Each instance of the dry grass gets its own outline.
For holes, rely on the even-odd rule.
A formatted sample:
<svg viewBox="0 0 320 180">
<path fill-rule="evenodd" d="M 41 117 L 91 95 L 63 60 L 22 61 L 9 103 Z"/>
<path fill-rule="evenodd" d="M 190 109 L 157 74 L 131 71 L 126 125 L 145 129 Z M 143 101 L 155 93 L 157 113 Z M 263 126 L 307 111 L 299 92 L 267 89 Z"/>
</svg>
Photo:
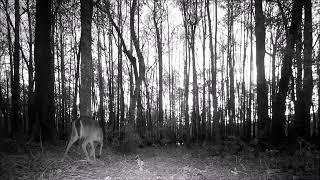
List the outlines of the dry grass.
<svg viewBox="0 0 320 180">
<path fill-rule="evenodd" d="M 208 179 L 292 179 L 300 177 L 307 179 L 319 179 L 319 174 L 307 173 L 299 176 L 291 172 L 284 172 L 279 163 L 282 161 L 288 161 L 291 159 L 282 158 L 272 155 L 262 154 L 257 157 L 246 154 L 242 154 L 234 155 L 226 153 L 222 156 L 210 156 L 209 148 L 200 147 L 189 149 L 182 147 L 173 146 L 159 147 L 149 147 L 138 149 L 136 153 L 127 155 L 120 154 L 107 148 L 103 152 L 103 156 L 95 162 L 86 162 L 81 148 L 74 146 L 70 150 L 69 155 L 62 163 L 61 159 L 65 148 L 63 145 L 57 146 L 53 146 L 45 145 L 42 151 L 38 144 L 32 144 L 27 147 L 24 152 L 14 152 L 2 151 L 0 147 L 0 179 L 106 179 L 104 180 L 119 179 L 197 179 L 201 180 Z M 310 171 L 315 173 L 317 171 Z"/>
</svg>

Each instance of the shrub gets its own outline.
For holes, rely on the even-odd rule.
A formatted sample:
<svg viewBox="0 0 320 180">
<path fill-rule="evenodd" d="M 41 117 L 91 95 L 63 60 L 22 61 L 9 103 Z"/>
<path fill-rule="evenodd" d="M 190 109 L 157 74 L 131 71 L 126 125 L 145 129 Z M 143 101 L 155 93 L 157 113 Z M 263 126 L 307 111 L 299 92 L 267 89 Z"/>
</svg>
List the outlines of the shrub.
<svg viewBox="0 0 320 180">
<path fill-rule="evenodd" d="M 135 131 L 134 131 L 132 127 L 127 127 L 123 136 L 123 138 L 120 138 L 120 142 L 119 151 L 123 153 L 135 153 L 138 146 L 142 144 L 142 140 L 138 133 Z"/>
</svg>

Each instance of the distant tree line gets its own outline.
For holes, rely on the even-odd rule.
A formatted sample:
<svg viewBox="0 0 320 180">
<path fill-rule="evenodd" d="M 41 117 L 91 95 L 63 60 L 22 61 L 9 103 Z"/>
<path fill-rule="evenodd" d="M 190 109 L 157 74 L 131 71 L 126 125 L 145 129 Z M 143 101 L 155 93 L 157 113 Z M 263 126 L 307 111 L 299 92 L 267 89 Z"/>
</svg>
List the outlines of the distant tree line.
<svg viewBox="0 0 320 180">
<path fill-rule="evenodd" d="M 287 142 L 297 144 L 299 139 L 320 141 L 319 136 L 320 53 L 319 4 L 316 0 L 268 0 L 231 0 L 225 1 L 193 0 L 155 1 L 137 0 L 79 0 L 43 0 L 1 0 L 0 9 L 0 113 L 0 136 L 14 138 L 22 134 L 30 140 L 41 140 L 53 143 L 69 134 L 71 122 L 80 116 L 88 116 L 98 120 L 103 128 L 104 138 L 114 146 L 135 146 L 143 144 L 165 144 L 183 141 L 188 145 L 206 142 L 219 145 L 226 136 L 240 137 L 248 142 L 255 139 L 262 143 L 278 147 Z M 172 22 L 180 18 L 174 17 L 178 10 L 182 20 L 178 26 Z"/>
</svg>

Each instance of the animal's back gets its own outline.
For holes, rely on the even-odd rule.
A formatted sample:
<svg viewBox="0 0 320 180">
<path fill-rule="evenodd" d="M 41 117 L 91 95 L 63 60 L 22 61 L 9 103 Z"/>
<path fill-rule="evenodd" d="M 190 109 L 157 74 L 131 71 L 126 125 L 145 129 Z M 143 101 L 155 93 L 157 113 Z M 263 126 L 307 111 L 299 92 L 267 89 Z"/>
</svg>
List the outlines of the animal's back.
<svg viewBox="0 0 320 180">
<path fill-rule="evenodd" d="M 87 139 L 87 138 L 91 139 L 95 141 L 101 141 L 102 143 L 103 135 L 102 130 L 100 126 L 98 121 L 93 120 L 92 118 L 86 117 L 80 117 L 80 122 L 83 128 L 82 129 L 83 132 L 80 132 L 80 136 L 83 138 Z"/>
</svg>

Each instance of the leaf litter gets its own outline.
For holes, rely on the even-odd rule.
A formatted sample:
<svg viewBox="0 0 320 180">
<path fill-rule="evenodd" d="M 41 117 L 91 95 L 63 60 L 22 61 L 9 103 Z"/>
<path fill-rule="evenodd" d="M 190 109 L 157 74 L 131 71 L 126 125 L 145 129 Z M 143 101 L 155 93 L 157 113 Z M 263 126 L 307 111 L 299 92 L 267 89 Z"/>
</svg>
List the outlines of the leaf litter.
<svg viewBox="0 0 320 180">
<path fill-rule="evenodd" d="M 37 144 L 31 144 L 24 153 L 17 154 L 0 151 L 0 179 L 99 179 L 111 180 L 124 179 L 156 179 L 160 180 L 165 179 L 175 179 L 179 180 L 192 179 L 198 180 L 215 179 L 272 179 L 287 178 L 292 179 L 302 177 L 306 179 L 319 179 L 319 174 L 297 174 L 296 172 L 284 171 L 283 165 L 282 161 L 292 161 L 292 157 L 284 157 L 280 158 L 274 155 L 261 154 L 257 157 L 248 155 L 248 152 L 243 154 L 234 154 L 212 155 L 209 148 L 201 146 L 190 148 L 182 146 L 146 147 L 138 149 L 135 153 L 127 154 L 122 154 L 109 148 L 104 149 L 102 157 L 96 161 L 87 162 L 82 152 L 81 148 L 76 146 L 71 149 L 67 158 L 61 162 L 65 146 L 55 146 L 45 145 L 41 150 Z M 304 163 L 309 167 L 318 168 L 312 164 Z"/>
</svg>

